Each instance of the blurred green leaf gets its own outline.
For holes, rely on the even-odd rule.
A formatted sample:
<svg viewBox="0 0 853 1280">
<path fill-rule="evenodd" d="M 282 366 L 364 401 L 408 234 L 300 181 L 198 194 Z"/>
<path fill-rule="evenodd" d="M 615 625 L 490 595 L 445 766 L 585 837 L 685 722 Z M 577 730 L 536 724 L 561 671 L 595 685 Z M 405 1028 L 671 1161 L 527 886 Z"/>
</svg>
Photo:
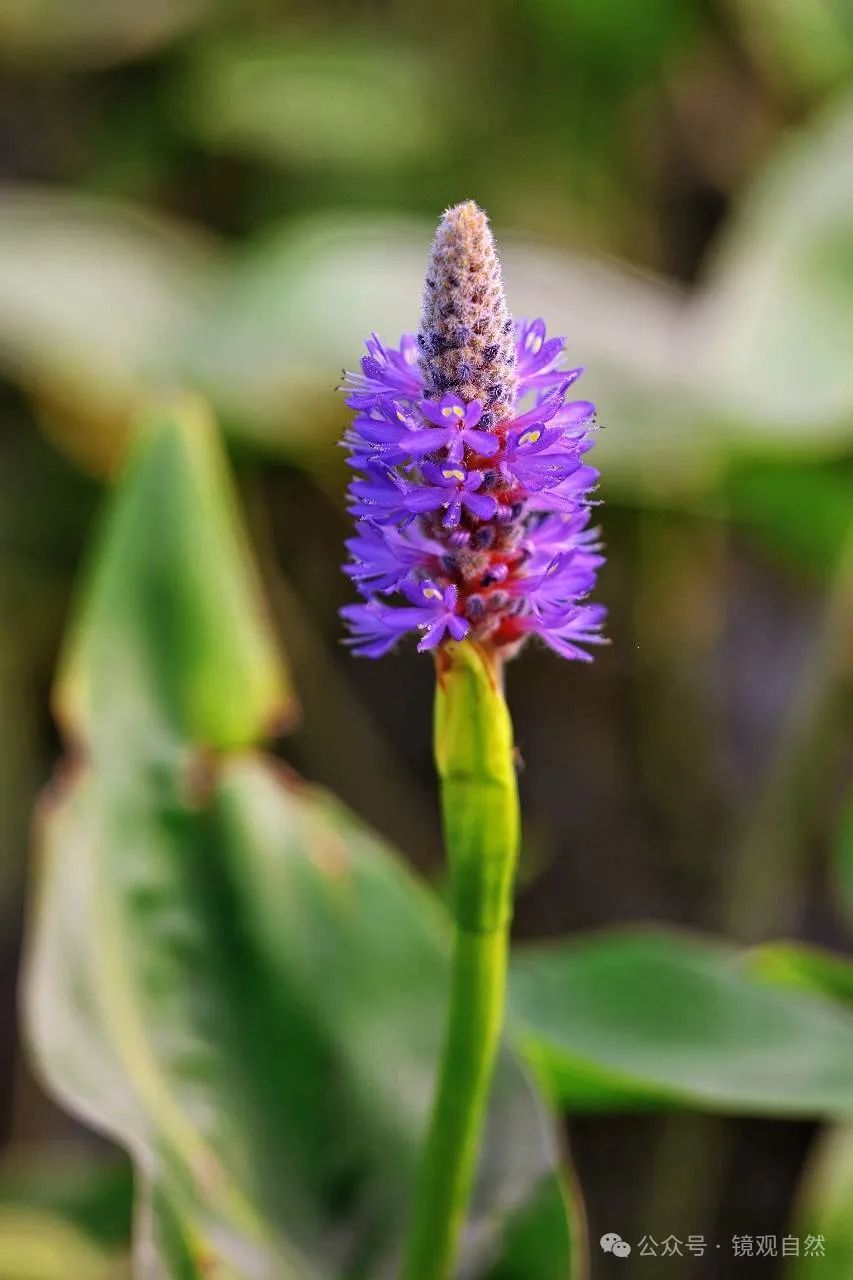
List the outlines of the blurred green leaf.
<svg viewBox="0 0 853 1280">
<path fill-rule="evenodd" d="M 764 943 L 747 952 L 746 961 L 750 972 L 763 979 L 783 986 L 801 988 L 853 1006 L 853 961 L 822 949 L 803 943 Z"/>
<path fill-rule="evenodd" d="M 513 961 L 511 1003 L 519 1043 L 541 1083 L 553 1097 L 576 1110 L 635 1105 L 685 1106 L 729 1113 L 816 1115 L 853 1113 L 853 1080 L 849 1068 L 853 1046 L 853 1016 L 803 992 L 778 989 L 751 976 L 738 949 L 687 936 L 628 930 L 569 944 L 522 950 Z"/>
<path fill-rule="evenodd" d="M 846 1125 L 828 1131 L 820 1136 L 810 1156 L 803 1180 L 792 1231 L 804 1240 L 808 1235 L 825 1237 L 825 1256 L 806 1256 L 802 1246 L 799 1258 L 791 1260 L 785 1274 L 792 1280 L 847 1280 L 853 1273 L 853 1126 Z"/>
<path fill-rule="evenodd" d="M 52 1092 L 74 1113 L 123 1144 L 134 1157 L 141 1201 L 135 1249 L 177 1280 L 374 1276 L 388 1266 L 401 1231 L 442 1033 L 450 940 L 444 916 L 432 899 L 341 806 L 255 757 L 201 755 L 198 747 L 244 747 L 278 706 L 282 684 L 265 629 L 255 609 L 230 493 L 208 421 L 192 403 L 154 415 L 138 443 L 106 524 L 59 685 L 64 721 L 85 755 L 45 805 L 26 979 L 27 1030 L 35 1061 Z M 514 1060 L 505 1052 L 498 1071 L 466 1248 L 471 1274 L 516 1275 L 528 1248 L 530 1214 L 541 1223 L 546 1276 L 567 1276 L 577 1251 L 563 1203 L 558 1146 L 547 1116 Z"/>
<path fill-rule="evenodd" d="M 417 326 L 420 291 L 429 233 L 420 223 L 413 227 L 385 219 L 339 220 L 332 217 L 270 230 L 234 258 L 220 276 L 207 308 L 201 313 L 187 350 L 188 372 L 228 419 L 265 447 L 278 452 L 292 443 L 324 455 L 340 434 L 346 411 L 335 387 L 344 367 L 356 367 L 365 339 L 374 328 L 394 340 L 400 332 Z"/>
<path fill-rule="evenodd" d="M 81 1280 L 129 1280 L 130 1272 L 124 1259 L 101 1249 L 68 1223 L 46 1211 L 16 1206 L 0 1206 L 0 1280 Z"/>
<path fill-rule="evenodd" d="M 732 516 L 775 556 L 818 579 L 827 579 L 836 568 L 853 526 L 853 472 L 835 464 L 734 458 L 726 474 L 724 488 L 727 506 Z"/>
<path fill-rule="evenodd" d="M 339 807 L 300 785 L 285 783 L 262 763 L 248 760 L 225 767 L 208 814 L 155 779 L 106 786 L 90 773 L 67 793 L 47 822 L 29 982 L 30 1034 L 47 1082 L 71 1110 L 129 1146 L 179 1224 L 169 1247 L 186 1249 L 198 1274 L 237 1276 L 373 1274 L 401 1224 L 440 1037 L 447 948 L 442 921 L 422 890 Z M 487 1256 L 498 1246 L 502 1225 L 552 1173 L 558 1154 L 534 1098 L 511 1060 L 505 1059 L 496 1085 L 469 1249 Z M 565 1275 L 568 1233 L 551 1215 L 549 1252 Z"/>
<path fill-rule="evenodd" d="M 547 1181 L 526 1207 L 513 1218 L 505 1232 L 503 1253 L 495 1265 L 488 1270 L 486 1280 L 565 1280 L 578 1280 L 586 1275 L 584 1251 L 585 1225 L 577 1194 L 555 1178 Z M 566 1214 L 569 1214 L 568 1264 L 565 1253 L 554 1243 L 566 1234 Z"/>
<path fill-rule="evenodd" d="M 576 55 L 579 65 L 604 78 L 609 89 L 618 84 L 630 88 L 666 63 L 694 29 L 700 16 L 697 0 L 648 0 L 643 9 L 642 21 L 638 22 L 632 0 L 536 0 L 524 6 L 531 21 L 550 42 L 556 41 Z"/>
<path fill-rule="evenodd" d="M 24 1210 L 62 1220 L 100 1245 L 127 1248 L 131 1232 L 132 1177 L 129 1161 L 116 1155 L 91 1152 L 79 1143 L 60 1143 L 13 1151 L 4 1159 L 0 1172 L 0 1205 Z"/>
<path fill-rule="evenodd" d="M 417 1146 L 432 1091 L 434 1069 L 442 1033 L 449 941 L 444 913 L 336 803 L 304 789 L 285 788 L 261 765 L 248 762 L 225 769 L 218 803 L 226 834 L 224 849 L 244 918 L 253 920 L 260 953 L 279 987 L 294 987 L 316 1026 L 323 1026 L 349 1079 L 351 1115 L 332 1128 L 359 1149 L 362 1172 L 371 1178 L 371 1202 L 386 1204 L 385 1225 L 402 1223 Z M 541 1112 L 513 1061 L 504 1053 L 494 1083 L 467 1247 L 469 1267 L 483 1254 L 493 1254 L 505 1229 L 508 1233 L 506 1268 L 519 1248 L 523 1218 L 533 1211 L 547 1227 L 543 1245 L 552 1269 L 566 1275 L 572 1250 L 559 1178 L 554 1176 L 558 1156 Z M 347 1085 L 332 1071 L 333 1092 Z M 320 1138 L 305 1145 L 313 1153 Z"/>
<path fill-rule="evenodd" d="M 769 159 L 721 237 L 696 320 L 695 350 L 702 360 L 706 381 L 721 397 L 736 440 L 754 447 L 792 448 L 817 455 L 849 446 L 853 421 L 853 365 L 849 357 L 849 334 L 853 325 L 853 100 L 847 95 L 820 118 L 790 136 Z"/>
<path fill-rule="evenodd" d="M 593 399 L 598 407 L 602 431 L 596 443 L 595 462 L 604 476 L 605 496 L 624 494 L 640 499 L 691 500 L 714 486 L 725 457 L 724 440 L 717 429 L 714 394 L 700 383 L 692 347 L 692 306 L 686 294 L 678 287 L 626 267 L 509 239 L 502 254 L 510 303 L 516 317 L 546 316 L 549 332 L 566 335 L 568 360 L 581 362 L 587 371 L 576 393 Z"/>
<path fill-rule="evenodd" d="M 108 470 L 120 456 L 126 442 L 128 422 L 148 394 L 176 382 L 181 342 L 203 298 L 212 255 L 205 238 L 138 209 L 64 194 L 55 190 L 19 187 L 0 189 L 0 367 L 33 391 L 45 407 L 52 428 L 77 460 L 98 471 Z"/>
<path fill-rule="evenodd" d="M 149 0 L 143 5 L 116 3 L 112 0 L 0 0 L 0 47 L 5 61 L 44 62 L 83 67 L 107 65 L 149 53 L 192 27 L 209 14 L 213 6 L 212 0 Z"/>
<path fill-rule="evenodd" d="M 744 39 L 767 73 L 784 88 L 815 95 L 843 81 L 853 70 L 853 12 L 844 0 L 727 0 L 737 19 Z"/>
<path fill-rule="evenodd" d="M 127 478 L 106 519 L 57 681 L 57 709 L 63 723 L 104 764 L 121 751 L 132 764 L 141 750 L 160 749 L 168 738 L 216 748 L 238 747 L 256 740 L 293 714 L 292 698 L 283 674 L 282 660 L 263 607 L 220 445 L 204 405 L 191 399 L 177 399 L 149 412 L 142 422 Z"/>
<path fill-rule="evenodd" d="M 315 168 L 344 168 L 361 172 L 392 168 L 431 156 L 446 139 L 449 94 L 454 92 L 452 79 L 447 76 L 440 96 L 434 92 L 439 75 L 426 48 L 338 30 L 333 41 L 313 41 L 298 33 L 253 35 L 231 34 L 226 38 L 204 44 L 195 51 L 177 91 L 180 123 L 209 147 L 251 154 L 263 160 Z"/>
</svg>

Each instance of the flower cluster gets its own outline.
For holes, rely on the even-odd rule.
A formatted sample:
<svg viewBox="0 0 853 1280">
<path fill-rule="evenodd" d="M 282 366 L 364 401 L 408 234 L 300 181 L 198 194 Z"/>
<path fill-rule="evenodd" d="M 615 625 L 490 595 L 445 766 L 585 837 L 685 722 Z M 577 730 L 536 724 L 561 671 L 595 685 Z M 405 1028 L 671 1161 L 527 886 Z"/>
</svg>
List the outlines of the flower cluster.
<svg viewBox="0 0 853 1280">
<path fill-rule="evenodd" d="M 381 657 L 407 632 L 418 633 L 421 651 L 468 636 L 503 656 L 511 656 L 530 633 L 565 657 L 590 660 L 584 646 L 601 641 L 602 607 L 585 602 L 603 559 L 596 529 L 590 528 L 590 496 L 599 474 L 584 461 L 595 424 L 594 404 L 567 396 L 583 370 L 563 367 L 564 338 L 548 338 L 542 319 L 513 324 L 507 312 L 497 257 L 485 215 L 472 201 L 447 211 L 438 229 L 427 272 L 421 331 L 388 348 L 373 334 L 359 372 L 346 375 L 347 403 L 356 413 L 344 440 L 355 475 L 350 487 L 350 509 L 358 525 L 347 546 L 351 559 L 344 569 L 365 600 L 342 610 L 356 654 Z"/>
</svg>

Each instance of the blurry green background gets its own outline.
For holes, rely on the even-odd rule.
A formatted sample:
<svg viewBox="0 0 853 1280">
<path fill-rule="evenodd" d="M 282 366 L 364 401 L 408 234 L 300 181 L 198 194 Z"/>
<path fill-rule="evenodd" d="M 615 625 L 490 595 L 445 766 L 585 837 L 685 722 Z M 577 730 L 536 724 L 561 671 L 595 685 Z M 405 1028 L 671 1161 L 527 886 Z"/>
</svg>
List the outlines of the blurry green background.
<svg viewBox="0 0 853 1280">
<path fill-rule="evenodd" d="M 127 1234 L 127 1170 L 46 1101 L 21 1061 L 15 999 L 30 816 L 60 751 L 47 700 L 72 582 L 107 479 L 121 458 L 133 413 L 151 392 L 186 384 L 208 396 L 226 432 L 258 553 L 299 687 L 304 720 L 279 748 L 300 770 L 333 788 L 433 876 L 441 863 L 430 749 L 431 665 L 406 652 L 379 665 L 355 662 L 339 645 L 344 469 L 335 443 L 347 416 L 334 386 L 372 328 L 388 339 L 417 326 L 421 273 L 434 222 L 445 205 L 472 196 L 491 213 L 515 315 L 543 315 L 587 369 L 584 392 L 600 403 L 601 519 L 610 556 L 599 593 L 611 611 L 611 645 L 585 670 L 532 650 L 510 671 L 509 688 L 522 755 L 525 834 L 517 935 L 541 938 L 615 921 L 656 920 L 721 931 L 747 943 L 784 934 L 850 950 L 853 889 L 853 8 L 848 0 L 525 0 L 512 3 L 275 3 L 263 0 L 0 0 L 0 1137 L 0 1217 L 24 1233 L 34 1201 L 62 1203 L 68 1220 L 111 1244 Z M 786 1121 L 620 1118 L 574 1120 L 569 1133 L 590 1213 L 591 1235 L 783 1233 L 815 1127 Z M 724 1276 L 727 1260 L 712 1255 L 666 1275 Z M 749 1260 L 751 1276 L 779 1275 L 777 1260 Z M 23 1280 L 25 1263 L 0 1261 L 0 1277 Z"/>
</svg>

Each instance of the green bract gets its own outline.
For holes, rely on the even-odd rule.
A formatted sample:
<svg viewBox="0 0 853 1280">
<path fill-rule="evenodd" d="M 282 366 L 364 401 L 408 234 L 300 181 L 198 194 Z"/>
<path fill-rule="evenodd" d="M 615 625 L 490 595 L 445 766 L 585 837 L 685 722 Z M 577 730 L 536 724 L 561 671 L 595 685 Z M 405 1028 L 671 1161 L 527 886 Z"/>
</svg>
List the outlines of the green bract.
<svg viewBox="0 0 853 1280">
<path fill-rule="evenodd" d="M 453 913 L 460 926 L 475 931 L 489 931 L 507 925 L 512 912 L 512 887 L 518 851 L 519 809 L 511 721 L 499 683 L 502 677 L 498 669 L 477 646 L 467 641 L 448 645 L 438 660 L 435 713 L 435 758 L 441 782 L 442 813 L 453 887 Z"/>
</svg>

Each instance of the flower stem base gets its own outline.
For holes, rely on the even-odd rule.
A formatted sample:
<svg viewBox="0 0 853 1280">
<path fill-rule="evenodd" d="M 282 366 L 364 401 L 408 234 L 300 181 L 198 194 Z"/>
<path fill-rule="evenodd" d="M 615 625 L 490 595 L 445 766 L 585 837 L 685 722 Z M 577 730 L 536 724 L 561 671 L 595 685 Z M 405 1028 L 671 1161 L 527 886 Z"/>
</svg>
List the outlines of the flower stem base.
<svg viewBox="0 0 853 1280">
<path fill-rule="evenodd" d="M 459 928 L 455 932 L 449 1015 L 441 1069 L 426 1141 L 422 1154 L 413 1214 L 402 1271 L 403 1280 L 447 1280 L 451 1275 L 467 1211 L 503 1017 L 507 951 L 507 931 L 503 929 L 481 934 Z"/>
</svg>

